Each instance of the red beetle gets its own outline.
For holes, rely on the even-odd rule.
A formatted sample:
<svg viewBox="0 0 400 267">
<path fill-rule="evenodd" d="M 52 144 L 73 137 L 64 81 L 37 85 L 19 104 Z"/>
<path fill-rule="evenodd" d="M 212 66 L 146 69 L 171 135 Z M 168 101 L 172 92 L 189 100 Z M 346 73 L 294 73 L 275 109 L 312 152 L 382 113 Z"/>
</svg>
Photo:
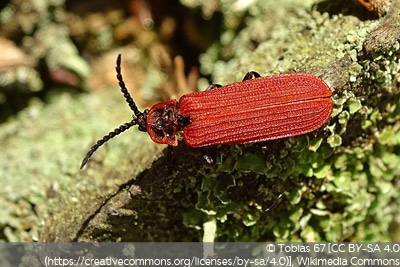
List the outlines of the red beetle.
<svg viewBox="0 0 400 267">
<path fill-rule="evenodd" d="M 120 126 L 105 136 L 90 148 L 81 165 L 82 169 L 91 156 L 99 147 L 112 138 L 137 124 L 140 131 L 148 132 L 151 139 L 157 143 L 176 146 L 178 142 L 178 137 L 181 133 L 186 144 L 191 147 L 200 147 L 221 144 L 244 144 L 295 136 L 311 132 L 321 127 L 329 118 L 333 109 L 332 92 L 324 81 L 315 75 L 302 73 L 275 75 L 267 77 L 261 77 L 257 72 L 249 72 L 242 81 L 223 86 L 213 84 L 206 91 L 191 93 L 182 96 L 179 101 L 171 100 L 156 104 L 149 110 L 139 111 L 136 105 L 127 90 L 121 74 L 121 55 L 118 55 L 116 66 L 117 78 L 122 92 L 134 115 L 131 121 Z"/>
</svg>

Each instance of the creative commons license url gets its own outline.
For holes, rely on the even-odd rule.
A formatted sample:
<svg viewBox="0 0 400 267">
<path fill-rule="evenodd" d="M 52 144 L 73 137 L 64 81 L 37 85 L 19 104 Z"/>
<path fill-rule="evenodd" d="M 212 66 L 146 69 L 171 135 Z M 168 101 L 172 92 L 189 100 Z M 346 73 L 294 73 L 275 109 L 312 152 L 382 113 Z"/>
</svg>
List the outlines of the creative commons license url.
<svg viewBox="0 0 400 267">
<path fill-rule="evenodd" d="M 81 256 L 77 259 L 69 259 L 58 257 L 50 257 L 46 256 L 44 261 L 46 266 L 181 266 L 185 267 L 220 266 L 230 266 L 234 267 L 239 266 L 247 267 L 262 266 L 286 266 L 286 267 L 299 266 L 400 266 L 400 243 L 290 243 L 268 243 L 263 246 L 263 251 L 259 257 L 249 258 L 239 256 L 235 256 L 231 258 L 223 258 L 216 254 L 211 257 L 202 258 L 195 256 L 188 258 L 177 258 L 173 259 L 169 258 L 142 258 L 118 259 L 111 257 L 101 258 L 88 258 Z"/>
</svg>

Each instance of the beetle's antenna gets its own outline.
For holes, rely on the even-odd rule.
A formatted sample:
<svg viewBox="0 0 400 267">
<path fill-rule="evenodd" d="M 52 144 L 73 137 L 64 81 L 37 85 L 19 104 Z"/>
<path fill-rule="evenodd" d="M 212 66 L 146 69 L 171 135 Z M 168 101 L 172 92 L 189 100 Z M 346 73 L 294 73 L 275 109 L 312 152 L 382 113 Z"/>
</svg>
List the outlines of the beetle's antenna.
<svg viewBox="0 0 400 267">
<path fill-rule="evenodd" d="M 124 96 L 131 110 L 132 110 L 136 117 L 138 117 L 143 114 L 141 113 L 137 107 L 134 101 L 129 93 L 122 76 L 121 71 L 121 54 L 118 54 L 118 56 L 116 62 L 116 70 L 117 74 L 116 76 L 119 82 L 119 85 Z"/>
<path fill-rule="evenodd" d="M 139 125 L 139 130 L 146 131 L 146 118 L 149 111 L 145 110 L 144 112 L 139 111 L 134 101 L 129 93 L 122 76 L 121 71 L 121 54 L 119 54 L 116 61 L 116 71 L 117 75 L 116 76 L 119 82 L 120 89 L 124 96 L 126 101 L 133 112 L 135 116 L 133 116 L 133 120 L 120 126 L 109 133 L 101 139 L 96 142 L 87 153 L 81 164 L 80 169 L 81 169 L 85 166 L 92 155 L 98 148 L 111 139 L 135 125 Z"/>
<path fill-rule="evenodd" d="M 130 122 L 126 123 L 113 130 L 113 131 L 109 133 L 101 139 L 96 142 L 87 153 L 81 164 L 80 169 L 81 169 L 85 166 L 92 155 L 98 148 L 111 139 L 116 136 L 137 124 L 137 119 L 135 118 Z"/>
</svg>

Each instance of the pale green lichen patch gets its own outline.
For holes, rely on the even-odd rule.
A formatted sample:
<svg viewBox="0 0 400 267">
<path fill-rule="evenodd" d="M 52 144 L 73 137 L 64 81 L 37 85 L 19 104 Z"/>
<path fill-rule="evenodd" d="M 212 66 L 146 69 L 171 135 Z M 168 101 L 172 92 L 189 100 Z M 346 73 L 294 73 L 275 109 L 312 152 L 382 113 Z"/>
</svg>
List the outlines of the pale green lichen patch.
<svg viewBox="0 0 400 267">
<path fill-rule="evenodd" d="M 113 153 L 112 148 L 106 145 L 99 150 L 88 163 L 87 169 L 80 171 L 79 166 L 86 152 L 95 141 L 96 136 L 100 138 L 114 127 L 116 122 L 123 122 L 131 117 L 128 110 L 123 105 L 117 104 L 123 101 L 117 87 L 112 90 L 104 90 L 95 96 L 82 95 L 76 96 L 66 93 L 56 93 L 49 96 L 47 104 L 35 99 L 16 117 L 1 125 L 0 129 L 2 148 L 0 163 L 1 218 L 0 225 L 3 240 L 14 241 L 26 241 L 39 240 L 41 229 L 46 219 L 52 221 L 53 225 L 65 225 L 55 233 L 48 229 L 46 233 L 40 235 L 42 240 L 46 239 L 64 241 L 72 240 L 79 226 L 89 210 L 95 210 L 101 203 L 104 192 L 111 192 L 122 182 L 130 179 L 133 174 L 143 168 L 143 164 L 152 160 L 135 152 L 148 137 L 134 130 L 115 140 L 113 147 L 123 147 L 126 155 L 118 155 L 118 159 L 109 159 Z M 106 182 L 99 179 L 98 172 L 109 174 Z M 134 163 L 129 160 L 135 155 L 139 156 L 132 166 L 120 162 Z M 98 164 L 99 160 L 104 157 L 108 158 L 106 166 Z M 57 235 L 57 239 L 51 239 L 46 235 Z M 123 170 L 115 166 L 128 166 Z M 133 141 L 134 137 L 139 138 L 137 142 Z"/>
</svg>

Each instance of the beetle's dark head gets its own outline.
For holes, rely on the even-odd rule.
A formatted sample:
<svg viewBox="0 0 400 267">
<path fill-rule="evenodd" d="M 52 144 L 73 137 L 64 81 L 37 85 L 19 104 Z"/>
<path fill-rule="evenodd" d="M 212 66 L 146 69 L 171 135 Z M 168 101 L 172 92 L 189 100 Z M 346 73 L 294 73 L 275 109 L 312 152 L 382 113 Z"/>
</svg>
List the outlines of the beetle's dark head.
<svg viewBox="0 0 400 267">
<path fill-rule="evenodd" d="M 166 144 L 170 145 L 177 146 L 178 142 L 178 134 L 182 131 L 184 127 L 191 123 L 189 117 L 182 116 L 179 111 L 178 102 L 175 100 L 170 100 L 168 101 L 159 103 L 154 105 L 150 110 L 147 116 L 147 124 L 146 128 L 149 135 L 154 142 L 161 144 Z"/>
</svg>

